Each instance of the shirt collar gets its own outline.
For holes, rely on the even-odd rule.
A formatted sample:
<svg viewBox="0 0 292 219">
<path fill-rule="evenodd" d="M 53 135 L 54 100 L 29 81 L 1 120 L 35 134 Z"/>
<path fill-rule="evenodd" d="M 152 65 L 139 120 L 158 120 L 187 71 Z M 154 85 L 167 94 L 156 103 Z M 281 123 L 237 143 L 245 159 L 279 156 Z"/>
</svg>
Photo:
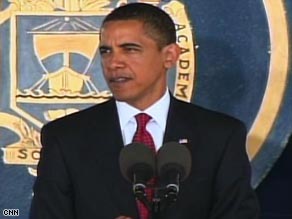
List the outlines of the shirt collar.
<svg viewBox="0 0 292 219">
<path fill-rule="evenodd" d="M 119 117 L 121 128 L 123 130 L 126 124 L 131 121 L 134 117 L 136 115 L 143 112 L 146 113 L 151 116 L 154 121 L 163 129 L 161 130 L 165 130 L 167 117 L 168 112 L 170 103 L 170 95 L 168 89 L 167 89 L 165 93 L 159 100 L 149 107 L 143 111 L 140 110 L 130 105 L 125 102 L 118 101 L 116 100 L 117 109 Z"/>
</svg>

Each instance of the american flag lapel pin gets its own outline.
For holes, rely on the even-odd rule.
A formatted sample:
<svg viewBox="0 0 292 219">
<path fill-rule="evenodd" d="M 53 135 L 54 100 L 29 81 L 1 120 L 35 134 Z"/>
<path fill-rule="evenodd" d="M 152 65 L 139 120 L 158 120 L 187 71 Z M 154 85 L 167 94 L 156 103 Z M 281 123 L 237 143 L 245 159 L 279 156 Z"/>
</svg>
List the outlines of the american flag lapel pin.
<svg viewBox="0 0 292 219">
<path fill-rule="evenodd" d="M 188 139 L 184 138 L 185 139 L 179 139 L 179 143 L 182 144 L 187 144 L 188 143 Z"/>
</svg>

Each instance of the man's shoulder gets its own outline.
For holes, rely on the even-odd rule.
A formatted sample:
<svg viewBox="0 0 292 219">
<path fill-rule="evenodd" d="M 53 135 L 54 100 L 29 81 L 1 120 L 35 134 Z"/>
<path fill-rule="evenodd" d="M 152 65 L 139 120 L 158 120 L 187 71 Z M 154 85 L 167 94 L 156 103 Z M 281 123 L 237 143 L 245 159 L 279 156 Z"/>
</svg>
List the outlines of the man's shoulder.
<svg viewBox="0 0 292 219">
<path fill-rule="evenodd" d="M 240 126 L 245 127 L 244 122 L 239 119 L 235 117 L 222 112 L 221 112 L 211 109 L 193 103 L 183 102 L 185 101 L 176 100 L 177 107 L 181 113 L 186 119 L 187 117 L 186 121 L 199 123 L 200 124 L 208 126 L 210 125 L 215 126 Z"/>
</svg>

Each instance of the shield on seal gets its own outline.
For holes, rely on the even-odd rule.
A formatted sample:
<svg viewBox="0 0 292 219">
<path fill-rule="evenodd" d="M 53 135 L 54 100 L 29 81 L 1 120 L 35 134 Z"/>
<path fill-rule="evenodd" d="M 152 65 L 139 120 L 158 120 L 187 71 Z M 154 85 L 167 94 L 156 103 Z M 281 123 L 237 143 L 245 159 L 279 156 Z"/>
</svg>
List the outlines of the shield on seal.
<svg viewBox="0 0 292 219">
<path fill-rule="evenodd" d="M 100 68 L 97 62 L 98 58 L 96 54 L 99 43 L 99 29 L 97 25 L 102 16 L 91 15 L 83 16 L 74 13 L 66 14 L 59 12 L 53 12 L 40 15 L 36 16 L 29 13 L 22 13 L 18 14 L 12 20 L 12 24 L 15 28 L 15 34 L 12 35 L 11 50 L 13 54 L 11 68 L 11 108 L 25 119 L 31 122 L 37 127 L 41 127 L 43 123 L 57 118 L 71 112 L 79 110 L 89 105 L 103 101 L 109 98 L 110 94 L 98 80 L 100 72 Z"/>
</svg>

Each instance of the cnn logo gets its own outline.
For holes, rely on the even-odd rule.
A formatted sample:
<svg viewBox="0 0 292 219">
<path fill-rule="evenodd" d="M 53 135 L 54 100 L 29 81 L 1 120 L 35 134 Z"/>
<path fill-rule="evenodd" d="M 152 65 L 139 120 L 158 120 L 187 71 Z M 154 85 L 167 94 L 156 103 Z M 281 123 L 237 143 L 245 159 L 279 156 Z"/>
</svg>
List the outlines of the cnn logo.
<svg viewBox="0 0 292 219">
<path fill-rule="evenodd" d="M 3 212 L 3 216 L 19 216 L 19 209 L 4 209 Z"/>
</svg>

